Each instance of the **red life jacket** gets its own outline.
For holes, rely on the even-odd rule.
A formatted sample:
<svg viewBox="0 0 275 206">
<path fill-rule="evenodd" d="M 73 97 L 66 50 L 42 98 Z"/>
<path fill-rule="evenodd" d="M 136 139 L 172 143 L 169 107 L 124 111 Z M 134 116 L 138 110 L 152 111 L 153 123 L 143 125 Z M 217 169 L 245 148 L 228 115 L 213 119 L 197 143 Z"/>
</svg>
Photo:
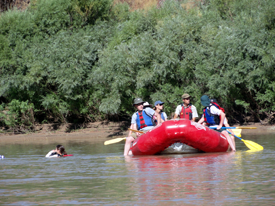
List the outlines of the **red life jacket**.
<svg viewBox="0 0 275 206">
<path fill-rule="evenodd" d="M 215 102 L 211 102 L 212 105 L 209 107 L 209 111 L 210 111 L 210 107 L 213 105 L 223 112 L 225 113 L 225 112 L 224 108 L 220 107 L 220 105 L 219 104 Z M 204 119 L 204 123 L 205 121 L 208 126 L 210 125 L 207 121 L 205 113 L 206 112 L 206 108 L 204 108 L 203 111 Z M 219 117 L 221 121 L 221 116 L 219 116 Z M 217 124 L 219 124 L 218 122 Z"/>
<path fill-rule="evenodd" d="M 182 109 L 180 113 L 180 118 L 183 119 L 187 119 L 192 120 L 192 113 L 191 106 L 192 106 L 190 103 L 186 109 L 185 106 L 182 104 L 181 103 Z"/>
<path fill-rule="evenodd" d="M 220 105 L 219 104 L 215 102 L 210 102 L 217 107 L 219 109 L 225 113 L 225 112 L 224 108 L 220 107 Z"/>
<path fill-rule="evenodd" d="M 140 122 L 140 129 L 145 128 L 143 127 L 147 127 L 147 124 L 146 126 L 145 121 L 142 114 L 142 111 L 138 111 L 139 118 Z"/>
</svg>

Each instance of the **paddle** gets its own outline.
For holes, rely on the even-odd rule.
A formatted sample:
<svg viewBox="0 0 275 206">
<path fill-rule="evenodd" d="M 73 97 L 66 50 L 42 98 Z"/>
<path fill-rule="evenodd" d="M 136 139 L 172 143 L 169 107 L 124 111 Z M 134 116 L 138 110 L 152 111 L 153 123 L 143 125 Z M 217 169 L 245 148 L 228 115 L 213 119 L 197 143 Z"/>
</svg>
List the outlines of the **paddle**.
<svg viewBox="0 0 275 206">
<path fill-rule="evenodd" d="M 107 145 L 117 143 L 121 141 L 126 139 L 126 137 L 122 137 L 124 138 L 118 138 L 110 140 L 105 141 L 104 144 L 105 145 Z M 144 132 L 136 130 L 130 128 L 127 130 L 130 130 L 134 132 L 144 133 Z"/>
<path fill-rule="evenodd" d="M 231 129 L 236 136 L 241 137 L 241 135 L 242 129 Z M 227 131 L 228 131 L 228 130 L 227 129 Z"/>
<path fill-rule="evenodd" d="M 136 130 L 129 128 L 127 129 L 134 132 L 143 133 L 145 132 L 142 131 Z"/>
<path fill-rule="evenodd" d="M 105 145 L 107 145 L 117 143 L 121 141 L 126 139 L 126 137 L 122 137 L 124 138 L 118 138 L 110 140 L 105 141 L 104 144 Z"/>
<path fill-rule="evenodd" d="M 221 127 L 221 129 L 257 129 L 257 127 Z M 218 127 L 208 127 L 211 129 L 215 129 Z"/>
<path fill-rule="evenodd" d="M 252 150 L 263 150 L 264 148 L 260 145 L 252 141 L 248 140 L 244 140 L 241 138 L 235 135 L 234 136 L 244 142 L 247 147 Z M 227 131 L 229 134 L 233 134 L 231 132 Z"/>
</svg>

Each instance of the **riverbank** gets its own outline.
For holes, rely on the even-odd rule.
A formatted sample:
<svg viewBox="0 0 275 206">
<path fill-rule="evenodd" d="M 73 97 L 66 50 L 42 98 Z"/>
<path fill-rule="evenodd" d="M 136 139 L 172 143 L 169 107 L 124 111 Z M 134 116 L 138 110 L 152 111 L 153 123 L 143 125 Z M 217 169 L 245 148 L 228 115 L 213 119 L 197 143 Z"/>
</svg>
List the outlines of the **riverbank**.
<svg viewBox="0 0 275 206">
<path fill-rule="evenodd" d="M 45 143 L 47 144 L 51 142 L 59 142 L 61 143 L 67 141 L 74 141 L 72 140 L 95 142 L 107 140 L 112 138 L 124 136 L 127 134 L 127 130 L 129 122 L 110 122 L 105 121 L 101 122 L 96 122 L 83 125 L 81 124 L 45 124 L 36 126 L 35 132 L 30 132 L 23 134 L 3 133 L 5 132 L 0 133 L 0 144 L 21 144 L 27 143 L 25 144 L 34 143 L 32 144 L 39 143 L 37 144 Z"/>
<path fill-rule="evenodd" d="M 65 124 L 50 124 L 38 125 L 36 128 L 36 132 L 23 134 L 1 133 L 0 136 L 0 144 L 35 144 L 35 143 L 39 144 L 43 143 L 48 144 L 52 142 L 58 142 L 63 143 L 67 141 L 75 141 L 102 142 L 109 139 L 126 136 L 128 133 L 127 129 L 129 126 L 129 122 L 109 122 L 98 122 L 90 123 L 85 125 Z M 253 127 L 257 127 L 257 129 L 242 129 L 242 136 L 264 135 L 267 134 L 275 134 L 275 125 L 262 125 L 259 123 L 251 123 L 241 126 Z M 235 127 L 240 126 L 238 125 L 234 125 Z"/>
</svg>

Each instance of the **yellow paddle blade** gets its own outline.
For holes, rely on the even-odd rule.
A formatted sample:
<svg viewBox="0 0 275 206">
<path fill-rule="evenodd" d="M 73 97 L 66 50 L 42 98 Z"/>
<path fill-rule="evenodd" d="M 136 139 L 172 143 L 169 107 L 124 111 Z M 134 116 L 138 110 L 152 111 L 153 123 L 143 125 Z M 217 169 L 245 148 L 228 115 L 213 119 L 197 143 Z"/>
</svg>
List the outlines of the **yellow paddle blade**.
<svg viewBox="0 0 275 206">
<path fill-rule="evenodd" d="M 117 143 L 121 141 L 126 139 L 126 137 L 122 137 L 124 138 L 118 138 L 110 140 L 105 141 L 104 144 L 105 145 L 107 145 Z"/>
<path fill-rule="evenodd" d="M 254 150 L 263 150 L 264 148 L 260 145 L 252 141 L 248 140 L 243 140 L 242 138 L 242 140 L 249 149 Z"/>
</svg>

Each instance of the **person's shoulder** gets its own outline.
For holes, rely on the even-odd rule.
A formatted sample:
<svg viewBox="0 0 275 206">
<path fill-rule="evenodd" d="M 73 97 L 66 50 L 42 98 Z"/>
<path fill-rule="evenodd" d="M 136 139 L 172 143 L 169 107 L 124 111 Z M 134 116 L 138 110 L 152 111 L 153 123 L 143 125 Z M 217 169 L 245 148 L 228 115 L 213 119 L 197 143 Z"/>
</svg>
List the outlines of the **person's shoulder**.
<svg viewBox="0 0 275 206">
<path fill-rule="evenodd" d="M 152 109 L 153 108 L 147 107 L 143 110 L 147 111 L 154 112 L 156 111 Z"/>
</svg>

